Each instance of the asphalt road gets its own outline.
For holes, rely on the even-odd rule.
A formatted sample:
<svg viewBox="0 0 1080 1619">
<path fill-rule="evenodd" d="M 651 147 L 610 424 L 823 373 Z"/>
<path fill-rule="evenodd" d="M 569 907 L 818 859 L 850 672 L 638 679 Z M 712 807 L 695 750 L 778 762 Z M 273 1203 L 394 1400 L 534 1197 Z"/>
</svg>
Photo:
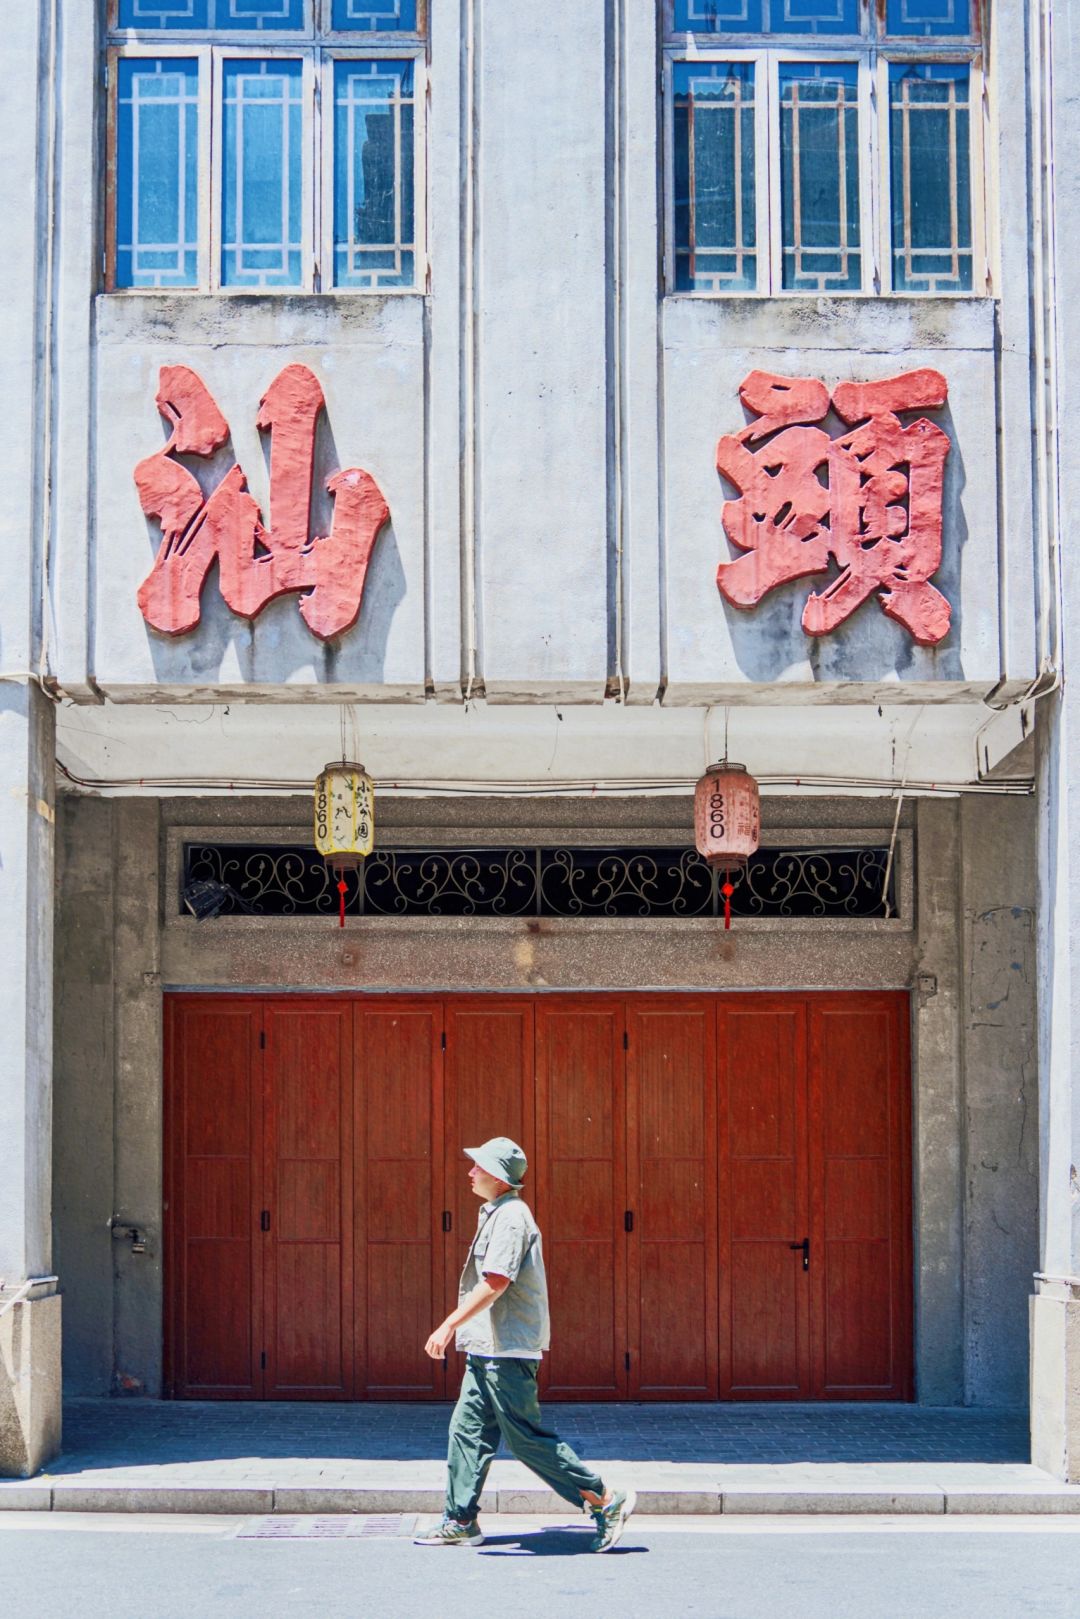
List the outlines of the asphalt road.
<svg viewBox="0 0 1080 1619">
<path fill-rule="evenodd" d="M 414 1548 L 403 1531 L 413 1524 L 374 1524 L 375 1535 L 357 1535 L 361 1520 L 321 1520 L 325 1539 L 247 1538 L 267 1520 L 129 1515 L 2 1513 L 0 1517 L 0 1611 L 12 1619 L 328 1619 L 391 1615 L 395 1619 L 472 1619 L 509 1612 L 516 1619 L 559 1619 L 573 1612 L 596 1619 L 933 1619 L 1077 1619 L 1080 1614 L 1080 1521 L 1024 1517 L 967 1520 L 853 1519 L 633 1520 L 620 1547 L 599 1558 L 586 1552 L 589 1528 L 545 1519 L 486 1519 L 486 1544 L 478 1550 Z"/>
</svg>

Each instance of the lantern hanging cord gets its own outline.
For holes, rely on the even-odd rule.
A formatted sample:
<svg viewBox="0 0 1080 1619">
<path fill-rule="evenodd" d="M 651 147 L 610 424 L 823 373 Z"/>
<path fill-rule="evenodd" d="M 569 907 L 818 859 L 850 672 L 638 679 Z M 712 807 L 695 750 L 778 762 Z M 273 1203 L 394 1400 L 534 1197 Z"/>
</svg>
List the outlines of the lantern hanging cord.
<svg viewBox="0 0 1080 1619">
<path fill-rule="evenodd" d="M 901 813 L 907 782 L 911 751 L 911 744 L 915 729 L 924 711 L 925 705 L 921 705 L 909 730 L 905 752 L 904 767 L 897 798 L 896 808 L 883 879 L 882 894 L 882 902 L 885 919 L 891 916 L 891 907 L 888 898 Z"/>
</svg>

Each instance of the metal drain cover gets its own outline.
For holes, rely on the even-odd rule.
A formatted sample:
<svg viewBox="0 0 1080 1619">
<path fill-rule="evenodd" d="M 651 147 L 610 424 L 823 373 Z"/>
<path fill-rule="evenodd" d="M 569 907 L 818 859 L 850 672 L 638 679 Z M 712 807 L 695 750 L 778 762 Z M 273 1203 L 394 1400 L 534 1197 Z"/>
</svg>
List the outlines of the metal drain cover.
<svg viewBox="0 0 1080 1619">
<path fill-rule="evenodd" d="M 370 1514 L 296 1515 L 279 1514 L 249 1519 L 239 1526 L 233 1538 L 279 1540 L 309 1539 L 314 1540 L 330 1540 L 372 1538 L 394 1538 L 413 1533 L 416 1515 L 391 1514 L 377 1515 Z"/>
</svg>

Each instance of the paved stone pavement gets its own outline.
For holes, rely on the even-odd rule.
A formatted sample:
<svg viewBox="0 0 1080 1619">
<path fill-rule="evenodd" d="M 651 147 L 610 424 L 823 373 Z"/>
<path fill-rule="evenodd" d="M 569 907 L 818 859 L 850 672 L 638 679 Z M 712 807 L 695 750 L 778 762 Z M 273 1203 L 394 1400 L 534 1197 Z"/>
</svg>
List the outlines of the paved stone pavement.
<svg viewBox="0 0 1080 1619">
<path fill-rule="evenodd" d="M 591 1460 L 730 1464 L 820 1462 L 842 1463 L 923 1462 L 1026 1463 L 1029 1458 L 1027 1417 L 1016 1411 L 924 1408 L 893 1404 L 551 1404 L 543 1408 L 564 1439 Z M 64 1454 L 49 1470 L 54 1473 L 105 1467 L 243 1457 L 443 1461 L 451 1406 L 440 1403 L 305 1403 L 192 1402 L 118 1399 L 71 1401 L 64 1408 Z"/>
<path fill-rule="evenodd" d="M 1080 1513 L 1080 1485 L 1065 1485 L 1027 1462 L 1026 1422 L 1018 1412 L 936 1410 L 894 1405 L 548 1405 L 548 1414 L 562 1433 L 614 1485 L 637 1490 L 641 1511 L 670 1514 L 915 1513 Z M 325 1513 L 438 1512 L 444 1499 L 448 1405 L 120 1401 L 75 1401 L 66 1408 L 64 1452 L 32 1481 L 0 1481 L 0 1508 L 42 1512 Z M 518 1462 L 504 1454 L 494 1460 L 481 1503 L 483 1512 L 567 1513 L 564 1505 Z"/>
</svg>

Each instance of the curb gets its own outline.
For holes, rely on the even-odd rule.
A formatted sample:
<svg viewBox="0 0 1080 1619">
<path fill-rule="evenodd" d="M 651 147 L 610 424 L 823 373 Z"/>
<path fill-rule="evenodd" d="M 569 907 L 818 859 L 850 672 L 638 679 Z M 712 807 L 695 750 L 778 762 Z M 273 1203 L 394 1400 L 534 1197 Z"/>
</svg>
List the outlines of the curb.
<svg viewBox="0 0 1080 1619">
<path fill-rule="evenodd" d="M 444 1500 L 442 1489 L 312 1487 L 87 1486 L 0 1483 L 0 1510 L 72 1512 L 237 1514 L 441 1513 Z M 795 1490 L 684 1491 L 639 1489 L 637 1512 L 648 1515 L 917 1515 L 1080 1514 L 1080 1488 L 1051 1490 L 1023 1487 L 1004 1491 L 923 1489 L 909 1491 Z M 498 1490 L 483 1497 L 480 1510 L 512 1515 L 567 1515 L 571 1509 L 550 1492 L 542 1490 Z"/>
</svg>

